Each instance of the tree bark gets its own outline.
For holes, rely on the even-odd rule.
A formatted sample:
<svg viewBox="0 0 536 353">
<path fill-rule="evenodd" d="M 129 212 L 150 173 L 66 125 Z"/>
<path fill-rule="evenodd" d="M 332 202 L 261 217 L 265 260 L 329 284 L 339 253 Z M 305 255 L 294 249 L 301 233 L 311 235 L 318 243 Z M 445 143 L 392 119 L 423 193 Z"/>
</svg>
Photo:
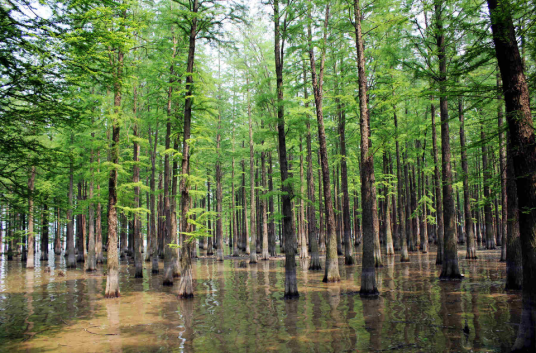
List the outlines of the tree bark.
<svg viewBox="0 0 536 353">
<path fill-rule="evenodd" d="M 191 120 L 193 101 L 193 72 L 195 56 L 197 29 L 197 24 L 198 0 L 193 0 L 192 8 L 190 8 L 192 14 L 189 38 L 189 46 L 186 73 L 186 85 L 187 91 L 185 97 L 183 132 L 183 147 L 180 188 L 181 196 L 181 232 L 189 232 L 188 214 L 190 202 L 189 188 L 190 156 L 189 142 L 191 133 Z M 181 276 L 178 294 L 178 298 L 194 298 L 193 288 L 192 269 L 191 254 L 192 238 L 183 235 L 183 241 L 181 245 L 181 254 L 180 258 Z M 218 246 L 218 253 L 222 247 Z"/>
<path fill-rule="evenodd" d="M 296 264 L 294 250 L 295 239 L 292 227 L 292 207 L 291 203 L 292 197 L 292 188 L 287 181 L 288 177 L 288 166 L 286 145 L 283 92 L 284 39 L 282 42 L 280 23 L 279 0 L 274 0 L 274 31 L 275 39 L 274 44 L 277 92 L 277 111 L 278 133 L 279 156 L 281 175 L 281 188 L 282 194 L 281 199 L 282 203 L 283 225 L 283 235 L 285 242 L 285 286 L 284 297 L 288 299 L 299 297 L 296 273 Z M 285 25 L 282 31 L 286 31 L 286 22 L 284 19 Z"/>
<path fill-rule="evenodd" d="M 73 213 L 73 206 L 74 168 L 73 156 L 71 155 L 69 165 L 69 189 L 68 193 L 69 205 L 67 212 L 67 232 L 66 236 L 67 250 L 67 268 L 71 268 L 76 269 L 76 262 L 74 240 L 74 219 L 72 215 Z M 73 134 L 71 134 L 71 144 L 73 144 Z"/>
<path fill-rule="evenodd" d="M 458 108 L 460 127 L 461 164 L 462 165 L 463 181 L 464 205 L 465 223 L 465 229 L 467 241 L 467 250 L 466 259 L 477 259 L 476 250 L 475 237 L 473 231 L 473 222 L 471 210 L 468 175 L 467 149 L 466 145 L 465 132 L 464 117 L 463 102 L 461 98 L 458 99 Z"/>
<path fill-rule="evenodd" d="M 447 66 L 445 50 L 445 40 L 442 19 L 442 10 L 440 0 L 435 0 L 435 9 L 437 32 L 436 36 L 438 52 L 439 70 L 440 75 L 438 79 L 440 91 L 441 140 L 442 146 L 442 168 L 443 190 L 444 233 L 443 256 L 442 271 L 440 277 L 441 280 L 459 280 L 464 277 L 459 272 L 457 250 L 456 227 L 456 219 L 452 185 L 451 158 L 450 145 L 449 126 L 448 105 L 446 93 L 446 84 Z"/>
<path fill-rule="evenodd" d="M 332 202 L 327 146 L 322 105 L 325 53 L 325 49 L 322 50 L 321 59 L 318 78 L 317 76 L 316 65 L 312 41 L 312 35 L 311 24 L 312 20 L 311 11 L 311 6 L 309 6 L 308 45 L 314 96 L 317 119 L 320 160 L 322 173 L 327 233 L 325 272 L 323 282 L 336 282 L 340 281 L 340 277 L 338 265 L 337 246 L 337 236 L 335 226 L 335 220 Z M 324 43 L 326 43 L 327 37 L 327 30 L 329 18 L 329 3 L 326 6 L 324 25 Z"/>
<path fill-rule="evenodd" d="M 117 196 L 117 186 L 118 172 L 116 167 L 119 162 L 119 137 L 120 129 L 119 122 L 116 116 L 120 115 L 121 103 L 121 84 L 123 60 L 123 53 L 120 49 L 118 52 L 118 65 L 114 85 L 114 116 L 112 122 L 112 140 L 110 157 L 114 167 L 110 170 L 108 186 L 109 191 L 108 204 L 108 243 L 107 250 L 108 254 L 107 265 L 107 280 L 105 294 L 105 298 L 115 298 L 120 296 L 119 283 L 119 261 L 117 245 L 117 214 L 116 210 Z"/>
<path fill-rule="evenodd" d="M 370 120 L 368 108 L 367 89 L 367 79 L 365 71 L 365 61 L 363 41 L 361 27 L 361 16 L 359 4 L 359 0 L 354 0 L 354 20 L 356 43 L 358 73 L 359 79 L 360 132 L 361 134 L 361 187 L 363 218 L 363 245 L 362 270 L 360 296 L 378 296 L 379 294 L 376 284 L 375 269 L 377 262 L 374 255 L 374 240 L 379 237 L 379 227 L 377 213 L 376 189 L 375 182 L 373 153 L 370 149 Z"/>
<path fill-rule="evenodd" d="M 36 172 L 36 167 L 32 166 L 30 169 L 30 174 L 27 185 L 28 187 L 28 227 L 27 234 L 28 253 L 26 261 L 26 268 L 31 269 L 35 267 L 34 263 L 35 258 L 34 251 L 35 242 L 34 225 L 34 213 L 33 215 L 34 207 L 34 203 L 33 196 L 35 180 Z"/>
<path fill-rule="evenodd" d="M 523 65 L 516 39 L 510 8 L 509 1 L 487 0 L 488 7 L 490 11 L 493 36 L 497 58 L 501 74 L 509 135 L 509 151 L 512 155 L 515 172 L 519 212 L 520 239 L 523 263 L 523 307 L 521 323 L 516 341 L 512 349 L 513 352 L 531 352 L 536 351 L 536 283 L 533 278 L 536 271 L 536 148 L 533 124 L 530 108 L 530 99 L 527 82 L 523 70 Z"/>
<path fill-rule="evenodd" d="M 95 235 L 95 226 L 94 217 L 95 219 L 93 198 L 94 190 L 94 175 L 93 170 L 94 152 L 92 147 L 90 154 L 90 175 L 89 198 L 89 215 L 88 246 L 88 258 L 86 264 L 86 271 L 90 272 L 96 270 L 96 258 Z M 94 133 L 92 133 L 92 140 L 94 137 Z"/>
</svg>

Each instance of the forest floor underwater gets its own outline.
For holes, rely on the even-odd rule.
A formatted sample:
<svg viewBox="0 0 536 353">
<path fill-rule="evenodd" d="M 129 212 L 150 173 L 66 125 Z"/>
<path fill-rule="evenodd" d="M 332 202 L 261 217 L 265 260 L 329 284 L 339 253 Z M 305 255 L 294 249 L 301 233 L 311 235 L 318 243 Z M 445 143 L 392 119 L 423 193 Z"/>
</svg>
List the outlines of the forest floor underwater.
<svg viewBox="0 0 536 353">
<path fill-rule="evenodd" d="M 250 265 L 245 256 L 239 258 L 226 257 L 224 262 L 202 256 L 193 262 L 195 298 L 180 301 L 175 294 L 178 286 L 166 287 L 162 286 L 162 273 L 152 276 L 149 262 L 145 262 L 143 279 L 134 279 L 134 267 L 127 261 L 121 261 L 120 274 L 121 297 L 117 299 L 104 299 L 106 281 L 105 268 L 100 264 L 96 273 L 85 273 L 80 264 L 78 270 L 66 270 L 64 257 L 51 254 L 48 262 L 37 261 L 35 270 L 26 270 L 19 258 L 9 262 L 4 254 L 0 261 L 0 351 L 11 352 L 247 352 L 380 352 L 508 352 L 515 339 L 521 316 L 521 292 L 505 292 L 505 263 L 499 262 L 500 250 L 478 250 L 478 260 L 466 260 L 464 247 L 459 245 L 460 268 L 466 279 L 460 282 L 442 282 L 438 280 L 441 267 L 435 264 L 436 248 L 431 246 L 430 253 L 412 252 L 410 263 L 401 263 L 398 256 L 383 256 L 384 264 L 376 273 L 380 297 L 376 299 L 360 299 L 361 249 L 357 248 L 356 265 L 345 266 L 343 257 L 339 257 L 340 283 L 322 283 L 323 271 L 308 271 L 308 259 L 296 259 L 300 297 L 296 300 L 283 300 L 284 282 L 284 258 L 280 257 Z M 246 261 L 246 267 L 241 267 L 240 261 Z"/>
</svg>

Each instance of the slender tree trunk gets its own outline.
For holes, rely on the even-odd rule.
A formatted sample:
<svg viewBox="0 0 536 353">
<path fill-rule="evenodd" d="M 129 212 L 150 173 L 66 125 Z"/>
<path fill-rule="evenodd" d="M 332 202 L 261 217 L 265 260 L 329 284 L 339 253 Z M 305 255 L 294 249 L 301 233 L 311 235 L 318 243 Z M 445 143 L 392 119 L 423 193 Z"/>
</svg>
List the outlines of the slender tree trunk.
<svg viewBox="0 0 536 353">
<path fill-rule="evenodd" d="M 308 233 L 311 252 L 311 261 L 309 266 L 309 270 L 315 270 L 313 271 L 321 270 L 321 266 L 318 245 L 318 238 L 315 215 L 316 211 L 314 206 L 315 200 L 315 194 L 313 170 L 311 134 L 311 129 L 309 115 L 306 123 L 307 129 L 307 136 L 306 140 L 307 148 L 307 184 L 308 200 L 309 200 L 307 208 Z M 306 71 L 304 65 L 304 95 L 306 102 L 306 108 L 308 108 L 308 92 L 306 86 Z"/>
<path fill-rule="evenodd" d="M 143 278 L 143 260 L 141 251 L 143 244 L 143 239 L 141 233 L 141 220 L 137 212 L 134 212 L 134 218 L 133 222 L 134 226 L 134 251 L 135 273 L 135 278 Z M 137 123 L 134 126 L 133 161 L 133 183 L 135 184 L 134 189 L 134 208 L 140 208 L 140 187 L 135 185 L 140 181 L 139 159 L 140 147 L 137 140 L 139 136 Z M 134 88 L 134 115 L 136 115 L 136 109 L 137 99 L 136 88 Z"/>
<path fill-rule="evenodd" d="M 210 174 L 208 170 L 207 171 L 207 212 L 211 212 L 212 211 L 211 204 L 211 196 L 212 198 L 210 186 L 211 188 L 210 176 Z M 209 256 L 214 254 L 213 250 L 214 250 L 213 242 L 214 238 L 213 236 L 209 236 L 207 240 L 207 255 Z M 210 217 L 208 220 L 208 229 L 212 231 L 212 225 Z M 215 223 L 214 226 L 216 226 Z"/>
<path fill-rule="evenodd" d="M 379 237 L 379 227 L 377 213 L 377 206 L 373 155 L 370 149 L 370 121 L 367 103 L 367 79 L 365 71 L 365 62 L 363 41 L 361 29 L 361 17 L 359 0 L 354 0 L 354 21 L 356 41 L 357 60 L 359 81 L 360 130 L 361 134 L 361 187 L 363 218 L 363 245 L 362 270 L 360 296 L 378 296 L 379 294 L 376 284 L 375 270 L 375 266 L 378 262 L 374 255 L 374 240 Z"/>
<path fill-rule="evenodd" d="M 217 215 L 216 226 L 216 242 L 217 246 L 216 253 L 216 259 L 219 261 L 224 261 L 223 236 L 223 220 L 222 197 L 223 199 L 222 190 L 221 152 L 221 113 L 219 113 L 218 120 L 218 131 L 216 140 L 217 146 L 217 158 L 215 170 L 216 176 L 216 211 Z"/>
<path fill-rule="evenodd" d="M 465 227 L 467 242 L 467 250 L 466 259 L 477 259 L 476 250 L 475 237 L 473 231 L 473 223 L 471 209 L 469 190 L 468 172 L 467 151 L 465 136 L 464 113 L 463 106 L 463 102 L 461 98 L 458 99 L 458 108 L 460 127 L 461 164 L 462 164 L 463 181 L 464 203 Z"/>
<path fill-rule="evenodd" d="M 33 215 L 34 207 L 34 202 L 33 197 L 34 187 L 36 172 L 36 167 L 32 166 L 30 169 L 30 175 L 28 181 L 28 227 L 27 234 L 28 253 L 26 261 L 26 268 L 31 269 L 35 268 L 34 262 L 35 258 L 34 251 L 35 242 L 34 225 L 34 213 Z"/>
<path fill-rule="evenodd" d="M 54 243 L 54 251 L 55 255 L 61 255 L 61 250 L 62 252 L 61 245 L 61 220 L 60 222 L 61 215 L 61 211 L 59 207 L 57 207 L 56 210 L 56 229 Z"/>
<path fill-rule="evenodd" d="M 149 127 L 149 146 L 152 146 L 151 157 L 151 172 L 150 187 L 151 191 L 150 196 L 150 213 L 149 232 L 149 236 L 152 240 L 151 258 L 152 262 L 152 274 L 159 274 L 158 257 L 158 239 L 156 231 L 157 222 L 156 219 L 156 152 L 158 141 L 158 120 L 157 122 L 154 137 L 154 146 L 151 141 L 152 135 L 151 129 Z"/>
<path fill-rule="evenodd" d="M 396 108 L 395 106 L 394 118 L 395 128 L 397 132 L 396 147 L 397 169 L 397 178 L 398 204 L 399 234 L 399 238 L 402 243 L 400 261 L 403 262 L 409 262 L 410 260 L 408 251 L 406 231 L 405 209 L 403 201 L 404 198 L 403 183 L 402 175 L 403 165 L 400 152 L 399 142 L 400 132 L 398 129 L 398 121 L 396 113 Z"/>
<path fill-rule="evenodd" d="M 282 208 L 283 222 L 283 235 L 285 242 L 285 286 L 284 297 L 288 299 L 299 297 L 296 273 L 296 264 L 294 250 L 294 246 L 295 240 L 292 228 L 292 207 L 291 203 L 292 195 L 292 189 L 287 181 L 288 177 L 288 166 L 286 144 L 283 95 L 283 74 L 284 40 L 282 44 L 282 37 L 280 29 L 280 23 L 279 0 L 274 0 L 274 29 L 275 39 L 274 44 L 277 92 L 277 111 L 278 131 L 279 157 L 281 173 Z"/>
<path fill-rule="evenodd" d="M 74 174 L 73 157 L 70 158 L 69 168 L 70 172 L 69 177 L 69 192 L 68 190 L 69 207 L 67 211 L 67 232 L 66 236 L 67 250 L 67 268 L 71 268 L 76 269 L 76 262 L 74 240 L 74 228 L 73 207 L 73 194 L 74 180 L 73 182 Z M 73 136 L 71 133 L 71 144 L 73 144 Z"/>
<path fill-rule="evenodd" d="M 93 171 L 94 153 L 93 149 L 91 149 L 90 156 L 90 175 L 89 198 L 89 220 L 88 243 L 88 258 L 86 264 L 86 271 L 90 272 L 96 270 L 96 257 L 95 234 L 95 220 L 93 196 L 94 192 L 94 175 Z M 92 138 L 94 138 L 94 133 L 92 133 Z"/>
<path fill-rule="evenodd" d="M 323 280 L 325 282 L 336 282 L 340 281 L 340 277 L 338 265 L 337 246 L 337 236 L 335 226 L 335 219 L 332 202 L 329 168 L 326 137 L 324 126 L 324 120 L 322 106 L 324 63 L 325 63 L 325 48 L 322 52 L 318 78 L 317 76 L 316 65 L 312 43 L 311 16 L 311 8 L 309 5 L 308 43 L 309 47 L 309 54 L 316 111 L 317 119 L 319 147 L 323 184 L 325 210 L 327 229 L 327 235 L 325 273 Z M 326 7 L 324 26 L 324 43 L 326 43 L 329 17 L 329 3 Z"/>
<path fill-rule="evenodd" d="M 249 142 L 250 176 L 250 201 L 251 205 L 250 210 L 250 224 L 251 240 L 250 259 L 250 263 L 257 263 L 257 253 L 256 249 L 257 245 L 257 230 L 255 224 L 255 195 L 254 188 L 255 184 L 254 169 L 254 153 L 253 130 L 252 123 L 251 106 L 249 94 L 249 76 L 247 80 L 248 89 L 247 94 L 248 108 L 248 112 Z"/>
<path fill-rule="evenodd" d="M 508 232 L 507 228 L 508 220 L 507 180 L 506 153 L 506 145 L 504 139 L 504 131 L 505 129 L 503 121 L 503 111 L 502 96 L 499 92 L 500 86 L 500 77 L 498 72 L 497 75 L 497 85 L 499 105 L 498 108 L 498 120 L 499 142 L 499 149 L 501 189 L 501 210 L 502 228 L 500 233 L 502 234 L 501 251 L 501 261 L 506 261 L 507 253 L 507 244 L 508 240 L 507 238 Z"/>
<path fill-rule="evenodd" d="M 385 187 L 385 203 L 384 207 L 385 211 L 384 216 L 385 221 L 384 222 L 385 238 L 386 256 L 393 256 L 395 255 L 393 243 L 393 239 L 391 226 L 390 201 L 390 187 Z M 384 169 L 384 174 L 389 173 L 389 166 L 390 158 L 387 157 L 388 153 L 387 154 L 384 149 L 383 155 Z"/>
<path fill-rule="evenodd" d="M 197 28 L 197 24 L 198 0 L 193 0 L 192 8 L 190 10 L 193 14 L 191 21 L 191 25 L 189 39 L 189 50 L 188 52 L 186 86 L 187 90 L 185 98 L 183 133 L 183 148 L 180 189 L 181 195 L 181 232 L 189 232 L 188 213 L 190 203 L 189 184 L 187 181 L 190 171 L 190 151 L 189 146 L 193 98 L 193 76 L 192 76 L 194 65 Z M 181 255 L 180 259 L 181 271 L 181 277 L 178 294 L 179 298 L 193 298 L 193 285 L 192 272 L 191 253 L 192 239 L 184 237 L 181 246 Z M 218 247 L 219 252 L 222 247 Z"/>
<path fill-rule="evenodd" d="M 95 224 L 96 222 L 95 233 L 95 238 L 96 246 L 95 244 L 96 258 L 96 263 L 103 263 L 104 259 L 103 254 L 103 249 L 102 226 L 102 207 L 100 202 L 101 201 L 97 202 L 96 215 L 96 219 Z M 101 173 L 100 172 L 100 152 L 101 151 L 97 150 L 97 174 Z M 97 183 L 97 197 L 100 201 L 100 183 Z"/>
<path fill-rule="evenodd" d="M 267 212 L 267 200 L 265 196 L 266 194 L 267 178 L 266 173 L 265 160 L 266 152 L 262 151 L 261 154 L 261 163 L 262 193 L 263 196 L 260 201 L 261 203 L 262 227 L 262 251 L 261 260 L 269 260 L 270 255 L 268 250 L 269 246 L 268 235 Z"/>
<path fill-rule="evenodd" d="M 355 262 L 353 255 L 353 245 L 351 239 L 351 227 L 350 210 L 348 186 L 348 179 L 347 164 L 346 160 L 347 156 L 346 147 L 346 138 L 345 134 L 346 120 L 345 111 L 337 98 L 337 103 L 339 106 L 339 130 L 341 161 L 341 184 L 343 197 L 342 200 L 342 213 L 344 232 L 344 245 L 345 265 L 353 265 Z"/>
<path fill-rule="evenodd" d="M 488 164 L 488 152 L 486 144 L 486 135 L 484 129 L 484 125 L 482 121 L 480 128 L 481 129 L 482 151 L 483 184 L 484 194 L 484 214 L 485 222 L 486 244 L 486 249 L 496 249 L 495 240 L 493 230 L 493 225 L 491 205 L 491 194 L 489 185 L 491 177 L 489 170 L 490 166 Z"/>
<path fill-rule="evenodd" d="M 308 258 L 309 256 L 308 251 L 306 231 L 305 220 L 305 210 L 304 197 L 305 199 L 304 190 L 304 181 L 303 179 L 304 175 L 303 150 L 302 141 L 300 137 L 300 193 L 301 197 L 299 209 L 300 209 L 299 231 L 300 243 L 300 258 Z"/>
<path fill-rule="evenodd" d="M 164 231 L 164 267 L 163 286 L 173 286 L 173 277 L 176 262 L 175 251 L 172 247 L 176 242 L 176 235 L 172 231 L 172 219 L 173 215 L 172 208 L 172 203 L 170 195 L 170 188 L 174 171 L 171 170 L 170 153 L 167 152 L 171 147 L 171 135 L 172 121 L 171 123 L 172 108 L 173 84 L 175 80 L 174 62 L 177 51 L 177 40 L 172 28 L 172 63 L 170 67 L 169 85 L 167 99 L 167 117 L 165 143 L 166 152 L 164 158 L 164 189 L 163 196 L 165 221 L 163 225 Z"/>
<path fill-rule="evenodd" d="M 464 278 L 460 273 L 458 265 L 455 210 L 452 186 L 451 158 L 450 145 L 449 127 L 448 104 L 446 94 L 446 86 L 447 64 L 445 50 L 445 40 L 442 19 L 442 10 L 440 0 L 436 0 L 435 5 L 435 9 L 437 32 L 436 36 L 438 51 L 439 69 L 440 105 L 441 127 L 442 161 L 443 197 L 444 227 L 444 245 L 442 271 L 440 277 L 443 280 L 458 280 Z"/>
<path fill-rule="evenodd" d="M 271 152 L 268 152 L 268 176 L 268 185 L 270 197 L 269 198 L 269 207 L 270 221 L 268 226 L 269 236 L 269 250 L 270 256 L 277 256 L 276 247 L 276 235 L 274 215 L 275 211 L 274 204 L 273 192 L 274 190 L 272 173 L 273 175 L 272 164 L 272 156 Z M 247 219 L 245 210 L 243 214 L 244 220 L 244 225 L 246 236 L 247 234 Z M 246 208 L 245 187 L 244 189 L 244 211 Z M 245 180 L 243 184 L 245 186 Z"/>
<path fill-rule="evenodd" d="M 108 254 L 107 265 L 107 280 L 105 294 L 105 298 L 115 298 L 120 296 L 119 283 L 119 262 L 117 240 L 117 214 L 116 210 L 117 196 L 117 186 L 118 172 L 116 166 L 119 162 L 119 137 L 120 129 L 119 122 L 116 116 L 120 115 L 121 103 L 121 84 L 123 60 L 123 53 L 119 49 L 118 56 L 118 63 L 117 74 L 114 85 L 114 116 L 112 122 L 112 140 L 110 157 L 114 166 L 110 171 L 109 178 L 108 217 L 108 243 L 107 250 Z"/>
<path fill-rule="evenodd" d="M 441 182 L 441 178 L 439 166 L 438 156 L 437 137 L 435 117 L 435 106 L 431 104 L 432 132 L 433 151 L 434 167 L 434 180 L 435 188 L 436 210 L 436 233 L 437 251 L 436 264 L 443 264 L 444 230 L 444 219 Z"/>
</svg>

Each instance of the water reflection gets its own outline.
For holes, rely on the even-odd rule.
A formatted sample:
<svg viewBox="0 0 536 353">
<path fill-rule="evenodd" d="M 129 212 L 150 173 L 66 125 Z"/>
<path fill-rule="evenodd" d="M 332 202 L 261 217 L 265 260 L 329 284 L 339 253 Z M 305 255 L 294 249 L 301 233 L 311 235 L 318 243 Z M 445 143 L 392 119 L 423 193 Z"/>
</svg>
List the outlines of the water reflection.
<svg viewBox="0 0 536 353">
<path fill-rule="evenodd" d="M 480 251 L 479 260 L 467 262 L 460 255 L 460 265 L 467 278 L 462 283 L 444 283 L 437 280 L 439 269 L 435 264 L 435 253 L 432 249 L 428 254 L 411 253 L 411 263 L 400 263 L 398 256 L 385 257 L 385 266 L 377 270 L 377 281 L 382 295 L 377 300 L 361 299 L 359 294 L 361 264 L 346 266 L 340 258 L 341 283 L 322 284 L 323 271 L 308 271 L 308 259 L 298 259 L 299 300 L 283 300 L 284 271 L 283 258 L 251 264 L 243 257 L 222 262 L 209 258 L 194 259 L 195 299 L 180 302 L 175 295 L 176 288 L 163 288 L 161 275 L 152 275 L 146 269 L 144 279 L 134 279 L 125 261 L 120 270 L 121 299 L 104 300 L 105 268 L 100 265 L 97 272 L 88 274 L 80 270 L 66 270 L 64 257 L 52 255 L 29 272 L 19 261 L 7 261 L 5 255 L 0 262 L 0 346 L 7 351 L 80 351 L 84 350 L 121 352 L 136 351 L 200 351 L 237 352 L 276 351 L 286 352 L 369 351 L 451 352 L 456 351 L 508 351 L 515 339 L 520 320 L 521 306 L 520 293 L 504 293 L 505 264 L 498 262 L 499 251 Z M 245 268 L 239 264 L 245 260 Z"/>
</svg>

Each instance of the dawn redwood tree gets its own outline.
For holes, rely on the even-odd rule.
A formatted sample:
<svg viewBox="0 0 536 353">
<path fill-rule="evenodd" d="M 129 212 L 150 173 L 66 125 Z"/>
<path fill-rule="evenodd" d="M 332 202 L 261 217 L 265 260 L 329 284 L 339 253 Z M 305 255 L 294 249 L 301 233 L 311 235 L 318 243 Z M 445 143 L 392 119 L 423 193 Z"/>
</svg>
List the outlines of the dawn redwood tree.
<svg viewBox="0 0 536 353">
<path fill-rule="evenodd" d="M 448 105 L 446 91 L 447 60 L 446 55 L 445 38 L 442 13 L 444 10 L 439 0 L 436 0 L 434 5 L 436 25 L 436 42 L 438 51 L 437 53 L 439 64 L 439 75 L 438 79 L 440 94 L 441 139 L 442 146 L 442 168 L 443 190 L 444 234 L 443 264 L 440 279 L 445 280 L 458 280 L 463 278 L 458 266 L 456 226 L 456 219 L 452 185 L 451 157 L 450 146 L 449 123 Z"/>
<path fill-rule="evenodd" d="M 194 82 L 193 78 L 196 44 L 196 39 L 198 32 L 197 24 L 198 22 L 198 0 L 193 0 L 190 4 L 189 12 L 191 12 L 190 23 L 189 44 L 186 73 L 186 88 L 183 123 L 183 147 L 181 171 L 180 191 L 181 195 L 181 231 L 186 235 L 182 238 L 180 263 L 181 267 L 181 276 L 178 293 L 178 298 L 193 298 L 192 260 L 191 259 L 193 239 L 186 236 L 191 227 L 188 221 L 189 217 L 188 213 L 190 204 L 189 184 L 190 168 L 190 148 L 189 143 L 191 132 L 191 120 L 192 114 Z M 218 252 L 221 251 L 219 243 Z"/>
<path fill-rule="evenodd" d="M 309 270 L 315 270 L 313 271 L 321 270 L 321 266 L 319 254 L 318 236 L 315 215 L 316 211 L 314 206 L 315 200 L 315 191 L 313 171 L 312 151 L 311 132 L 311 119 L 308 113 L 306 119 L 307 137 L 306 136 L 307 153 L 306 161 L 307 163 L 307 197 L 309 201 L 307 205 L 307 210 L 308 234 L 311 251 L 311 261 L 309 265 Z M 306 69 L 304 63 L 304 71 L 303 75 L 304 81 L 304 89 L 305 107 L 308 108 L 308 92 L 306 82 Z"/>
<path fill-rule="evenodd" d="M 402 243 L 400 261 L 403 262 L 409 262 L 410 260 L 408 250 L 404 209 L 405 209 L 403 199 L 404 191 L 403 193 L 402 176 L 403 170 L 399 142 L 400 133 L 398 125 L 398 118 L 396 114 L 396 107 L 394 107 L 394 111 L 393 115 L 396 132 L 397 137 L 395 142 L 396 146 L 397 172 L 397 176 L 398 210 L 398 215 L 399 225 L 398 227 L 399 233 L 398 237 Z"/>
<path fill-rule="evenodd" d="M 255 209 L 254 205 L 255 199 L 255 186 L 254 163 L 254 152 L 253 129 L 251 109 L 249 101 L 249 85 L 248 87 L 248 116 L 249 138 L 249 148 L 250 182 L 250 200 L 251 204 L 250 211 L 250 228 L 251 240 L 250 259 L 250 263 L 257 263 L 257 253 L 256 249 L 257 239 L 257 235 L 255 221 Z M 246 83 L 249 84 L 249 77 Z"/>
<path fill-rule="evenodd" d="M 35 259 L 34 252 L 35 241 L 34 226 L 34 195 L 33 197 L 35 181 L 36 173 L 36 167 L 32 166 L 30 169 L 30 173 L 27 184 L 28 188 L 28 227 L 27 234 L 28 253 L 26 261 L 26 268 L 31 269 L 35 267 L 34 263 Z"/>
<path fill-rule="evenodd" d="M 536 271 L 536 141 L 533 128 L 533 121 L 530 109 L 530 98 L 511 14 L 511 6 L 509 1 L 487 0 L 488 6 L 491 16 L 491 23 L 496 55 L 501 75 L 508 127 L 510 144 L 508 153 L 512 153 L 512 161 L 514 166 L 518 200 L 520 237 L 523 265 L 523 306 L 521 320 L 517 338 L 511 352 L 536 352 L 536 283 L 533 278 Z"/>
<path fill-rule="evenodd" d="M 73 206 L 74 168 L 74 163 L 72 154 L 71 150 L 71 155 L 69 159 L 69 179 L 68 200 L 69 206 L 67 210 L 67 224 L 66 245 L 66 249 L 67 259 L 66 264 L 67 268 L 72 268 L 76 269 L 76 262 L 74 242 L 74 220 L 72 214 L 73 210 Z M 71 132 L 71 146 L 73 143 L 73 135 Z"/>
<path fill-rule="evenodd" d="M 122 50 L 118 48 L 117 53 L 117 59 L 114 78 L 114 113 L 112 117 L 112 139 L 110 149 L 110 158 L 113 166 L 110 170 L 108 181 L 108 188 L 109 192 L 108 201 L 108 220 L 107 273 L 107 279 L 105 293 L 105 298 L 115 298 L 120 296 L 119 283 L 119 264 L 117 234 L 117 213 L 116 209 L 117 199 L 117 191 L 118 173 L 117 166 L 119 162 L 119 141 L 120 127 L 118 119 L 121 108 L 122 90 L 123 64 L 124 54 Z"/>
<path fill-rule="evenodd" d="M 278 147 L 281 176 L 281 206 L 283 218 L 283 235 L 285 246 L 285 286 L 284 297 L 290 299 L 299 297 L 296 272 L 296 263 L 294 251 L 295 238 L 292 226 L 292 187 L 287 180 L 289 178 L 285 126 L 283 80 L 284 50 L 285 38 L 288 26 L 292 19 L 287 11 L 280 13 L 280 0 L 273 0 L 274 18 L 274 45 L 276 77 L 277 103 L 277 117 Z M 283 28 L 281 28 L 281 19 L 283 19 Z"/>
<path fill-rule="evenodd" d="M 90 158 L 90 174 L 89 197 L 89 212 L 88 241 L 88 255 L 86 263 L 85 262 L 86 271 L 90 272 L 96 270 L 96 259 L 95 228 L 95 224 L 94 199 L 93 201 L 94 193 L 94 174 L 93 169 L 94 155 L 94 151 L 91 147 Z M 93 139 L 95 135 L 93 132 L 91 135 Z"/>
<path fill-rule="evenodd" d="M 362 227 L 363 235 L 363 245 L 362 268 L 360 296 L 378 296 L 379 294 L 376 284 L 375 267 L 374 244 L 375 238 L 378 237 L 379 228 L 377 212 L 377 207 L 373 152 L 370 148 L 370 120 L 368 107 L 367 80 L 365 69 L 365 61 L 363 40 L 361 26 L 361 12 L 359 0 L 354 0 L 354 22 L 357 57 L 359 88 L 360 123 L 361 143 L 361 186 L 363 217 L 363 223 Z"/>
<path fill-rule="evenodd" d="M 461 97 L 458 102 L 458 111 L 460 126 L 460 138 L 461 156 L 461 160 L 463 179 L 464 206 L 465 222 L 465 228 L 467 244 L 467 250 L 466 259 L 477 259 L 476 250 L 476 246 L 473 227 L 473 223 L 470 200 L 469 189 L 469 183 L 467 153 L 465 133 L 465 124 L 463 104 Z"/>
<path fill-rule="evenodd" d="M 324 202 L 327 230 L 325 272 L 323 282 L 336 282 L 340 281 L 340 277 L 338 265 L 337 246 L 337 238 L 331 192 L 328 156 L 322 104 L 324 74 L 327 38 L 328 34 L 328 28 L 330 5 L 328 2 L 325 11 L 323 42 L 323 46 L 322 50 L 318 76 L 317 76 L 315 56 L 312 41 L 312 35 L 311 24 L 312 20 L 311 11 L 311 4 L 309 4 L 308 11 L 308 25 L 307 29 L 308 39 L 308 48 L 311 70 L 312 82 L 317 119 L 319 147 L 320 160 L 322 173 L 323 187 L 325 203 Z"/>
</svg>

